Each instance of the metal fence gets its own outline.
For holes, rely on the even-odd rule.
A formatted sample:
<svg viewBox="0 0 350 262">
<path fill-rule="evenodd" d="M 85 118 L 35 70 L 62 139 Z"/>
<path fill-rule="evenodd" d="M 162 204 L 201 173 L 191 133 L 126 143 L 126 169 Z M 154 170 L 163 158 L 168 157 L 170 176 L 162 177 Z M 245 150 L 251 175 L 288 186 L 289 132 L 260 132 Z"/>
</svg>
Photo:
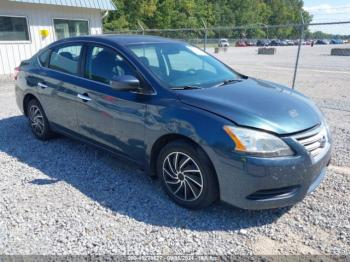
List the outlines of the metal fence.
<svg viewBox="0 0 350 262">
<path fill-rule="evenodd" d="M 312 48 L 319 49 L 320 53 L 315 52 L 314 57 L 315 61 L 312 63 L 317 63 L 317 59 L 325 55 L 331 55 L 332 49 L 338 48 L 345 49 L 350 49 L 350 21 L 315 23 L 307 23 L 275 25 L 257 24 L 241 26 L 233 26 L 207 27 L 203 20 L 203 28 L 154 29 L 146 29 L 141 27 L 136 30 L 123 30 L 111 32 L 103 32 L 107 34 L 143 34 L 159 36 L 177 39 L 186 41 L 201 48 L 210 53 L 212 53 L 234 68 L 245 69 L 255 77 L 271 79 L 268 72 L 264 73 L 252 70 L 249 70 L 249 65 L 255 67 L 256 65 L 267 66 L 276 71 L 284 70 L 287 68 L 290 73 L 288 77 L 284 77 L 280 82 L 288 85 L 294 88 L 297 84 L 297 76 L 303 56 Z M 310 31 L 318 31 L 318 29 L 331 33 L 334 32 L 340 32 L 336 39 L 322 39 L 316 38 L 317 34 L 310 34 Z M 220 48 L 219 43 L 220 39 L 227 39 L 230 46 L 227 48 Z M 271 55 L 258 55 L 258 49 L 268 49 L 270 48 L 274 50 L 259 50 L 263 53 L 270 51 L 275 52 Z M 342 54 L 346 55 L 350 50 Z M 321 47 L 327 46 L 327 48 L 318 48 Z M 248 47 L 246 51 L 243 47 Z M 350 70 L 350 68 L 343 70 Z"/>
<path fill-rule="evenodd" d="M 350 21 L 318 23 L 308 23 L 275 25 L 257 24 L 238 26 L 223 26 L 211 27 L 206 25 L 203 20 L 203 28 L 151 29 L 146 29 L 141 27 L 137 30 L 125 30 L 103 33 L 108 34 L 146 34 L 184 40 L 211 53 L 241 73 L 254 77 L 269 80 L 300 89 L 304 86 L 320 86 L 316 79 L 321 79 L 327 74 L 337 78 L 350 75 L 350 57 L 331 56 L 332 50 L 337 49 L 347 50 L 343 54 L 349 54 L 350 44 Z M 316 31 L 321 31 L 331 33 L 340 33 L 336 40 L 341 39 L 341 43 L 328 38 L 322 43 L 323 39 L 319 39 L 316 34 L 309 34 Z M 261 55 L 257 52 L 261 49 L 266 52 L 268 48 L 273 48 L 273 55 Z M 227 39 L 230 46 L 227 48 L 218 46 L 220 39 Z M 19 52 L 20 59 L 27 59 L 29 54 Z M 8 75 L 4 76 L 0 75 L 0 79 L 10 79 L 14 76 Z M 8 67 L 4 59 L 0 64 L 0 68 Z M 308 79 L 316 75 L 313 79 Z"/>
</svg>

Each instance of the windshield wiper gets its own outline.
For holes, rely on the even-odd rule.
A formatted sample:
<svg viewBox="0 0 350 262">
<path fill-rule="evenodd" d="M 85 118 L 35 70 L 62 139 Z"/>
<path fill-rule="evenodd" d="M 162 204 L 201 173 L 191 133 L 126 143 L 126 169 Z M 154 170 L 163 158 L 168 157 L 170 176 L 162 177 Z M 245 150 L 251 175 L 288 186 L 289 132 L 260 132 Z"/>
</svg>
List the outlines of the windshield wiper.
<svg viewBox="0 0 350 262">
<path fill-rule="evenodd" d="M 233 83 L 240 82 L 243 80 L 241 79 L 229 79 L 225 80 L 214 86 L 215 87 L 223 86 L 229 84 Z"/>
<path fill-rule="evenodd" d="M 173 87 L 170 89 L 175 90 L 184 90 L 197 89 L 201 89 L 201 88 L 200 86 L 190 85 L 185 85 L 187 86 L 183 86 Z"/>
</svg>

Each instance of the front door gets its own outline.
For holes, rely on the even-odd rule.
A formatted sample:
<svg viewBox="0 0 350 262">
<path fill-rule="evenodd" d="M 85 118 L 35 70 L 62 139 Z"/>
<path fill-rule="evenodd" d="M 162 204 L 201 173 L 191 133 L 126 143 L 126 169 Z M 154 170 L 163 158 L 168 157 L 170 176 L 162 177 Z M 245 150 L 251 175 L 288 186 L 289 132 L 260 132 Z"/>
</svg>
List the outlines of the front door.
<svg viewBox="0 0 350 262">
<path fill-rule="evenodd" d="M 125 75 L 133 75 L 137 77 L 134 69 L 114 50 L 108 47 L 91 44 L 87 47 L 84 77 L 85 77 L 84 84 L 80 86 L 78 91 L 81 101 L 78 105 L 77 110 L 77 117 L 79 132 L 86 137 L 104 144 L 118 151 L 128 157 L 138 160 L 144 159 L 145 154 L 144 131 L 144 123 L 145 119 L 147 95 L 144 95 L 126 91 L 117 91 L 112 89 L 110 85 L 110 81 L 115 78 Z"/>
</svg>

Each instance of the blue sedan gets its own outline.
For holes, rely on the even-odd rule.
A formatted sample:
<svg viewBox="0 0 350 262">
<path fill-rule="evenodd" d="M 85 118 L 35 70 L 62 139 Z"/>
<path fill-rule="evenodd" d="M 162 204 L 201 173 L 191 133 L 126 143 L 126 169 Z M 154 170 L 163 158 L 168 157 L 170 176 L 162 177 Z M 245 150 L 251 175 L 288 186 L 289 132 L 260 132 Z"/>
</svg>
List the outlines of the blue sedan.
<svg viewBox="0 0 350 262">
<path fill-rule="evenodd" d="M 237 72 L 200 49 L 183 42 L 158 37 L 142 36 L 108 36 L 77 37 L 58 41 L 45 48 L 17 68 L 16 95 L 18 107 L 28 119 L 33 133 L 38 139 L 47 140 L 59 133 L 99 147 L 143 167 L 150 176 L 158 176 L 167 194 L 178 204 L 187 208 L 203 208 L 219 200 L 241 208 L 250 209 L 266 209 L 292 205 L 300 201 L 321 183 L 331 156 L 331 142 L 330 133 L 323 115 L 313 102 L 301 94 L 281 85 L 248 77 Z"/>
</svg>

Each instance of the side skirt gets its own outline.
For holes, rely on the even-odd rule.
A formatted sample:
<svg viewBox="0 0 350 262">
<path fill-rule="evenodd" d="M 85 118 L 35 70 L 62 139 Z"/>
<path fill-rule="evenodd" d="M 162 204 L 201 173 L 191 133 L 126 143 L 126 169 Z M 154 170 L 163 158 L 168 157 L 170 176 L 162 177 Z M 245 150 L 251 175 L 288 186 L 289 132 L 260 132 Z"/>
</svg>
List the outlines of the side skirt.
<svg viewBox="0 0 350 262">
<path fill-rule="evenodd" d="M 145 158 L 143 162 L 132 158 L 113 148 L 101 143 L 95 141 L 91 139 L 77 133 L 60 125 L 50 122 L 50 126 L 53 131 L 62 135 L 76 140 L 81 142 L 92 146 L 96 148 L 112 154 L 114 156 L 135 165 L 135 164 L 144 171 L 148 169 L 146 161 L 146 159 Z"/>
</svg>

